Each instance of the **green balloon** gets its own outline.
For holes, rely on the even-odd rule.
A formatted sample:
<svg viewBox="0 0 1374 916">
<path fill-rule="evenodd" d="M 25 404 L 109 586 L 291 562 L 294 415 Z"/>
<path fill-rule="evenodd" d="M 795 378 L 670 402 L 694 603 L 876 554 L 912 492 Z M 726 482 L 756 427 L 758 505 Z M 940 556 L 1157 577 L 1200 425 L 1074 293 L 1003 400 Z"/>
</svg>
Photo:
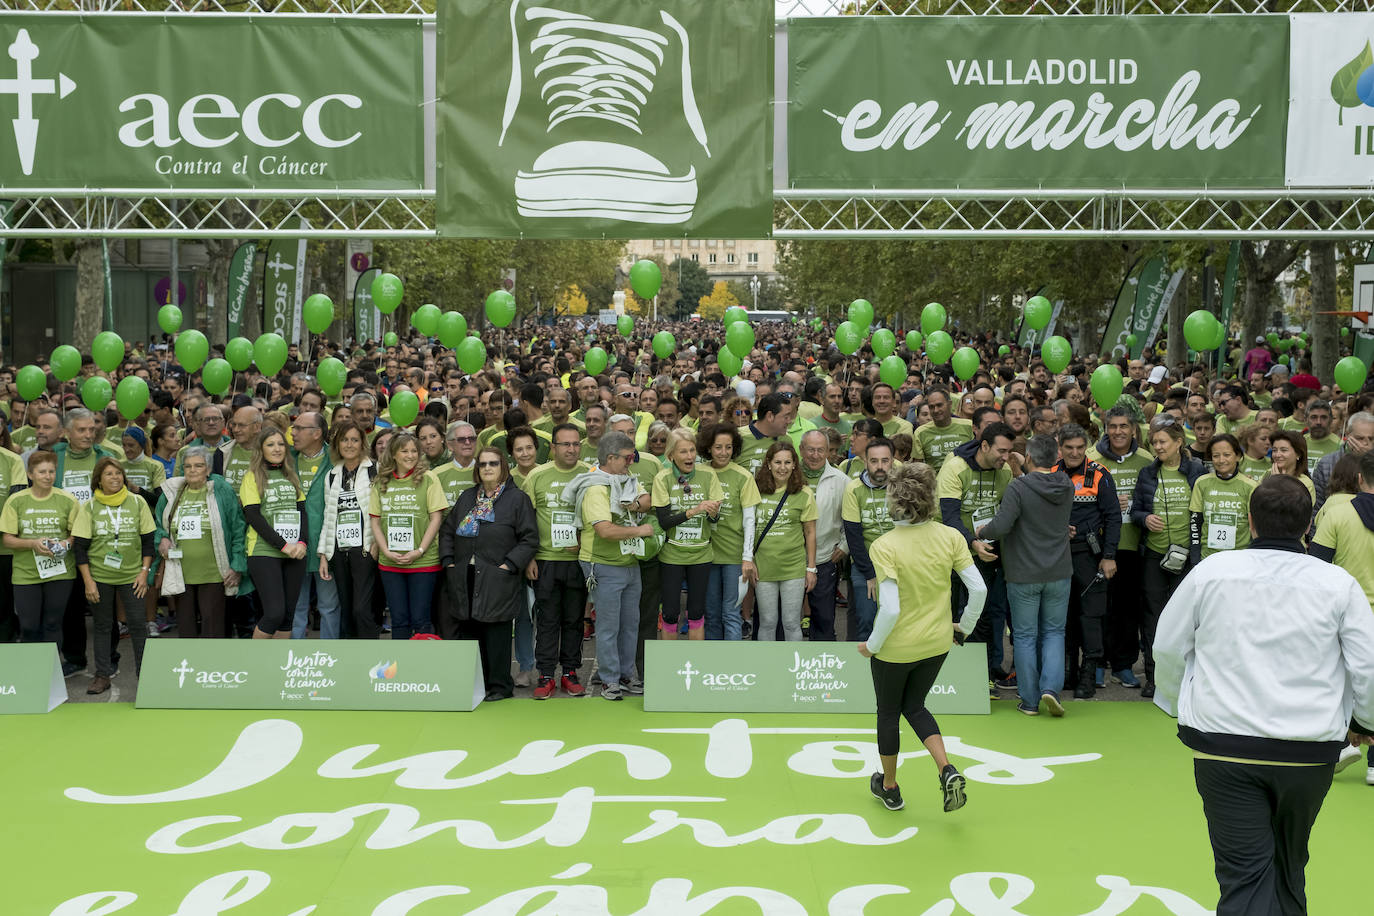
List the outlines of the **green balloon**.
<svg viewBox="0 0 1374 916">
<path fill-rule="evenodd" d="M 1359 392 L 1366 380 L 1368 373 L 1368 368 L 1361 359 L 1352 355 L 1343 358 L 1335 366 L 1334 376 L 1336 383 L 1344 394 L 1354 394 Z"/>
<path fill-rule="evenodd" d="M 317 381 L 322 392 L 329 397 L 335 397 L 340 394 L 346 382 L 347 370 L 345 364 L 337 358 L 329 357 L 321 361 L 318 366 L 316 372 Z"/>
<path fill-rule="evenodd" d="M 727 378 L 731 378 L 738 374 L 743 368 L 743 359 L 730 351 L 727 347 L 720 350 L 717 354 L 717 362 L 721 371 Z"/>
<path fill-rule="evenodd" d="M 635 262 L 630 269 L 629 275 L 632 290 L 642 299 L 651 300 L 660 290 L 662 278 L 660 269 L 656 262 L 646 259 L 642 259 Z"/>
<path fill-rule="evenodd" d="M 40 397 L 46 390 L 47 376 L 38 366 L 30 364 L 20 369 L 16 378 L 16 386 L 21 397 L 26 401 L 33 401 Z"/>
<path fill-rule="evenodd" d="M 879 328 L 871 337 L 870 344 L 876 357 L 883 359 L 894 353 L 897 346 L 897 338 L 893 331 L 886 328 Z"/>
<path fill-rule="evenodd" d="M 308 297 L 303 304 L 302 310 L 304 322 L 311 332 L 317 334 L 323 333 L 334 320 L 334 305 L 332 301 L 326 294 L 317 293 Z"/>
<path fill-rule="evenodd" d="M 811 322 L 811 326 L 814 331 L 818 331 L 821 330 L 824 324 L 823 320 L 819 317 L 814 317 Z"/>
<path fill-rule="evenodd" d="M 723 317 L 723 325 L 728 328 L 733 323 L 742 321 L 747 323 L 748 319 L 747 311 L 742 306 L 731 306 L 725 310 Z"/>
<path fill-rule="evenodd" d="M 98 376 L 93 376 L 85 380 L 81 387 L 81 398 L 86 407 L 93 411 L 103 411 L 107 406 L 113 395 L 111 385 L 105 378 Z"/>
<path fill-rule="evenodd" d="M 1291 349 L 1293 345 L 1293 340 L 1290 338 L 1285 338 L 1278 341 L 1276 346 L 1281 353 L 1285 353 Z"/>
<path fill-rule="evenodd" d="M 970 347 L 961 347 L 953 354 L 951 362 L 956 376 L 963 381 L 969 380 L 977 370 L 980 362 L 978 352 Z"/>
<path fill-rule="evenodd" d="M 585 371 L 592 376 L 598 375 L 605 370 L 608 362 L 608 356 L 605 350 L 599 346 L 591 347 L 586 353 L 583 362 Z"/>
<path fill-rule="evenodd" d="M 245 337 L 237 337 L 228 341 L 225 348 L 225 359 L 233 371 L 246 371 L 254 360 L 254 344 Z"/>
<path fill-rule="evenodd" d="M 389 402 L 389 417 L 395 427 L 402 428 L 408 427 L 415 421 L 420 409 L 419 399 L 412 391 L 402 391 L 395 394 Z"/>
<path fill-rule="evenodd" d="M 1024 317 L 1027 325 L 1036 330 L 1042 330 L 1048 326 L 1053 314 L 1053 307 L 1046 297 L 1037 295 L 1030 298 L 1026 303 L 1024 309 Z"/>
<path fill-rule="evenodd" d="M 127 420 L 132 420 L 141 415 L 147 406 L 149 398 L 149 391 L 147 383 L 141 378 L 137 376 L 127 376 L 120 381 L 115 391 L 115 399 L 119 413 Z"/>
<path fill-rule="evenodd" d="M 999 347 L 998 352 L 998 356 L 1006 356 L 1010 354 L 1010 349 L 1009 345 L 1004 344 Z"/>
<path fill-rule="evenodd" d="M 1192 311 L 1186 316 L 1183 324 L 1184 336 L 1189 347 L 1195 350 L 1204 350 L 1216 348 L 1215 340 L 1221 324 L 1210 311 L 1203 309 Z"/>
<path fill-rule="evenodd" d="M 446 311 L 440 317 L 437 324 L 437 332 L 439 340 L 444 347 L 455 348 L 466 338 L 468 329 L 465 317 L 457 311 Z"/>
<path fill-rule="evenodd" d="M 880 380 L 894 388 L 899 388 L 906 380 L 908 368 L 906 362 L 900 357 L 894 354 L 884 357 L 880 364 Z"/>
<path fill-rule="evenodd" d="M 188 329 L 177 336 L 174 347 L 177 360 L 187 372 L 193 373 L 199 370 L 205 363 L 209 350 L 209 342 L 203 333 L 195 329 Z"/>
<path fill-rule="evenodd" d="M 216 358 L 207 362 L 202 371 L 202 383 L 210 394 L 221 397 L 229 391 L 232 380 L 233 370 L 229 362 L 224 359 Z"/>
<path fill-rule="evenodd" d="M 479 337 L 469 336 L 460 342 L 455 352 L 459 366 L 466 374 L 472 375 L 481 370 L 487 361 L 487 354 L 486 349 Z"/>
<path fill-rule="evenodd" d="M 945 309 L 941 304 L 932 302 L 923 307 L 921 318 L 921 330 L 928 338 L 933 332 L 943 329 L 947 319 L 947 314 Z"/>
<path fill-rule="evenodd" d="M 1134 349 L 1138 343 L 1138 337 L 1134 333 L 1126 335 L 1125 342 L 1127 348 Z"/>
<path fill-rule="evenodd" d="M 1267 333 L 1266 340 L 1271 346 L 1277 345 L 1279 341 L 1279 335 L 1275 332 L 1272 331 Z"/>
<path fill-rule="evenodd" d="M 284 365 L 287 355 L 287 344 L 281 335 L 269 332 L 261 335 L 253 345 L 254 359 L 260 372 L 269 377 L 276 376 L 281 370 Z"/>
<path fill-rule="evenodd" d="M 727 347 L 742 359 L 747 358 L 755 343 L 755 335 L 750 325 L 746 322 L 737 321 L 730 324 L 726 329 L 725 335 Z"/>
<path fill-rule="evenodd" d="M 835 343 L 840 352 L 846 355 L 851 355 L 856 352 L 862 344 L 864 335 L 862 330 L 852 322 L 846 320 L 835 329 Z"/>
<path fill-rule="evenodd" d="M 912 352 L 918 352 L 924 341 L 924 337 L 920 331 L 912 330 L 907 332 L 905 341 L 907 349 Z"/>
<path fill-rule="evenodd" d="M 76 377 L 80 372 L 82 361 L 80 352 L 70 345 L 60 345 L 52 352 L 49 362 L 53 375 L 60 381 L 66 382 Z"/>
<path fill-rule="evenodd" d="M 1124 389 L 1124 380 L 1118 367 L 1110 363 L 1104 363 L 1095 369 L 1090 380 L 1090 389 L 1094 400 L 1098 407 L 1104 410 L 1110 409 L 1117 403 Z"/>
<path fill-rule="evenodd" d="M 925 344 L 927 357 L 935 364 L 942 364 L 950 360 L 954 347 L 953 339 L 948 333 L 942 330 L 937 329 L 927 334 Z"/>
<path fill-rule="evenodd" d="M 866 299 L 857 299 L 850 303 L 847 314 L 848 320 L 857 326 L 866 333 L 873 323 L 875 313 L 872 305 Z"/>
<path fill-rule="evenodd" d="M 1349 326 L 1343 326 L 1340 330 L 1340 336 L 1345 337 L 1349 337 L 1351 332 Z"/>
<path fill-rule="evenodd" d="M 632 316 L 628 315 L 620 315 L 617 319 L 617 331 L 624 337 L 628 338 L 632 336 L 634 329 L 634 320 Z"/>
<path fill-rule="evenodd" d="M 124 343 L 118 334 L 110 331 L 106 331 L 97 335 L 92 344 L 92 356 L 97 366 L 105 372 L 112 372 L 116 370 L 124 359 Z"/>
<path fill-rule="evenodd" d="M 661 359 L 667 359 L 671 357 L 676 350 L 676 342 L 673 335 L 667 331 L 660 331 L 654 335 L 652 342 L 652 348 L 654 353 Z"/>
<path fill-rule="evenodd" d="M 384 345 L 388 347 L 394 347 L 398 345 L 399 341 L 398 335 L 394 332 L 387 332 L 384 334 L 383 341 Z"/>
<path fill-rule="evenodd" d="M 390 273 L 381 273 L 374 278 L 371 291 L 374 305 L 384 314 L 391 314 L 401 303 L 404 293 L 404 286 L 399 277 Z"/>
<path fill-rule="evenodd" d="M 503 289 L 494 291 L 488 295 L 485 301 L 485 314 L 492 325 L 503 328 L 509 325 L 516 315 L 516 304 L 514 296 L 509 292 Z"/>
<path fill-rule="evenodd" d="M 411 323 L 413 327 L 426 337 L 432 337 L 436 336 L 442 314 L 441 310 L 434 304 L 424 304 L 411 316 Z"/>
<path fill-rule="evenodd" d="M 169 303 L 160 307 L 157 316 L 158 325 L 166 334 L 174 334 L 180 329 L 183 319 L 182 311 L 176 306 Z"/>
<path fill-rule="evenodd" d="M 1041 359 L 1049 370 L 1053 373 L 1060 373 L 1067 367 L 1072 357 L 1072 347 L 1068 340 L 1060 336 L 1055 335 L 1046 338 L 1041 345 Z"/>
</svg>

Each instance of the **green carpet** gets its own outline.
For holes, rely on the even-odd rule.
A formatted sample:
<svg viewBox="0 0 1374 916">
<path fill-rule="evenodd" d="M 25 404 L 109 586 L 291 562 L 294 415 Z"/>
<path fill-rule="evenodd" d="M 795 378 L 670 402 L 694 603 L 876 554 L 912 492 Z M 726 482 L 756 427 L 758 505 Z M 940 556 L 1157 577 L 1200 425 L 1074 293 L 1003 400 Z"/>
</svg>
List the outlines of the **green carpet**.
<svg viewBox="0 0 1374 916">
<path fill-rule="evenodd" d="M 7 876 L 3 912 L 15 916 L 208 916 L 515 914 L 870 914 L 1012 916 L 1203 914 L 1216 904 L 1210 854 L 1189 760 L 1168 719 L 1147 704 L 1072 703 L 1064 720 L 1024 718 L 1001 702 L 990 717 L 947 717 L 942 723 L 955 763 L 969 776 L 969 805 L 955 814 L 942 813 L 933 766 L 924 756 L 903 761 L 899 773 L 907 809 L 888 813 L 867 791 L 875 747 L 869 717 L 758 715 L 732 720 L 706 715 L 643 713 L 638 702 L 558 699 L 487 704 L 474 713 L 298 713 L 139 711 L 124 705 L 65 705 L 49 715 L 0 719 L 0 783 L 7 787 L 0 852 Z M 1314 834 L 1308 884 L 1312 913 L 1332 913 L 1347 907 L 1350 875 L 1364 863 L 1372 791 L 1354 767 L 1338 778 Z M 226 770 L 238 786 L 211 797 L 158 799 L 205 779 L 237 744 L 240 755 Z M 917 745 L 904 725 L 904 751 Z"/>
</svg>

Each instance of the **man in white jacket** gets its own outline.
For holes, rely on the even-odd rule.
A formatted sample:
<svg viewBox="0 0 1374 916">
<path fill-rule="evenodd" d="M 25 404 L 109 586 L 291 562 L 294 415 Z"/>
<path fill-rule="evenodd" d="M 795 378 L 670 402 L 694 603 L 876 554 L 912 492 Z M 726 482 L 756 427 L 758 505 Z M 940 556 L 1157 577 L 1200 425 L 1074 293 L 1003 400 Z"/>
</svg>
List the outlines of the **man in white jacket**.
<svg viewBox="0 0 1374 916">
<path fill-rule="evenodd" d="M 1301 539 L 1310 521 L 1311 499 L 1296 477 L 1267 477 L 1250 499 L 1251 546 L 1245 550 L 1219 552 L 1200 563 L 1179 586 L 1160 617 L 1155 643 L 1157 705 L 1178 718 L 1179 739 L 1194 752 L 1195 781 L 1207 820 L 1220 894 L 1217 916 L 1306 914 L 1305 871 L 1311 829 L 1331 784 L 1336 761 L 1345 745 L 1374 744 L 1374 616 L 1358 582 L 1342 569 L 1305 555 Z"/>
</svg>

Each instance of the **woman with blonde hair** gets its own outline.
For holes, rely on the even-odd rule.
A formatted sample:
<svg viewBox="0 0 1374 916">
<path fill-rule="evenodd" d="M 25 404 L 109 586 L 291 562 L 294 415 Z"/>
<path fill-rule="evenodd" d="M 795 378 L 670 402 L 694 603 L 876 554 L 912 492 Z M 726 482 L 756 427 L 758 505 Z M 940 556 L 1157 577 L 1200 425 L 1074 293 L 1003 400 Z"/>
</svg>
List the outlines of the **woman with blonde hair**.
<svg viewBox="0 0 1374 916">
<path fill-rule="evenodd" d="M 290 638 L 294 612 L 306 571 L 306 517 L 303 492 L 291 461 L 285 434 L 272 424 L 260 433 L 246 474 L 240 485 L 239 495 L 248 527 L 246 545 L 248 572 L 260 597 L 263 613 L 253 632 L 254 639 Z"/>
<path fill-rule="evenodd" d="M 392 639 L 408 639 L 416 633 L 433 633 L 431 609 L 433 594 L 440 569 L 438 535 L 448 504 L 441 481 L 429 468 L 415 437 L 406 431 L 393 435 L 380 459 L 376 476 L 369 494 L 369 524 L 378 552 L 378 568 L 391 617 Z"/>
<path fill-rule="evenodd" d="M 668 433 L 664 468 L 654 479 L 651 490 L 652 504 L 667 539 L 659 554 L 662 604 L 660 638 L 677 639 L 683 587 L 686 583 L 689 639 L 703 639 L 707 593 L 713 562 L 712 537 L 725 493 L 714 469 L 698 465 L 696 437 L 689 428 L 677 428 Z"/>
<path fill-rule="evenodd" d="M 871 775 L 870 790 L 891 811 L 904 807 L 896 776 L 900 739 L 900 720 L 904 717 L 922 741 L 938 771 L 944 810 L 949 813 L 965 805 L 965 779 L 948 760 L 939 726 L 924 704 L 951 646 L 973 631 L 984 606 L 987 589 L 959 532 L 942 524 L 937 509 L 935 472 L 927 465 L 917 461 L 893 470 L 887 486 L 887 507 L 895 527 L 875 540 L 868 550 L 878 584 L 878 610 L 869 639 L 858 647 L 860 654 L 869 658 L 877 705 L 877 737 L 882 770 Z M 951 582 L 956 573 L 968 591 L 968 600 L 956 628 L 949 613 Z"/>
</svg>

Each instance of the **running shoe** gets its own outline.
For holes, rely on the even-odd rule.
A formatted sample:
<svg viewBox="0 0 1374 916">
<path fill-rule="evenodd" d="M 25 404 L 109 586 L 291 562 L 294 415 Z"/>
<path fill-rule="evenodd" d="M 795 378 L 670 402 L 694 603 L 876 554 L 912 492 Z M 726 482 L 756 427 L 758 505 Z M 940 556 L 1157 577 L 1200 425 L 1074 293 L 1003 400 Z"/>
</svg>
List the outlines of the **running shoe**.
<svg viewBox="0 0 1374 916">
<path fill-rule="evenodd" d="M 157 638 L 160 634 L 156 623 L 152 621 L 147 621 L 147 636 L 150 638 Z"/>
<path fill-rule="evenodd" d="M 1360 760 L 1363 756 L 1361 748 L 1347 745 L 1341 749 L 1338 761 L 1336 762 L 1334 772 L 1338 774 L 1356 762 Z"/>
<path fill-rule="evenodd" d="M 1366 784 L 1370 786 L 1374 786 L 1374 766 L 1372 766 L 1367 769 L 1366 778 Z"/>
<path fill-rule="evenodd" d="M 1038 716 L 1039 712 L 1038 707 L 1026 705 L 1024 702 L 1018 702 L 1017 707 L 1018 711 L 1028 716 Z"/>
<path fill-rule="evenodd" d="M 611 701 L 622 701 L 624 697 L 624 693 L 618 683 L 617 684 L 604 686 L 601 694 L 602 698 Z"/>
<path fill-rule="evenodd" d="M 1095 672 L 1095 687 L 1098 689 L 1104 689 L 1106 685 L 1106 668 L 1098 667 Z"/>
<path fill-rule="evenodd" d="M 1015 671 L 1013 670 L 1008 676 L 1002 679 L 995 681 L 995 685 L 998 689 L 1005 690 L 1016 690 L 1018 685 Z"/>
<path fill-rule="evenodd" d="M 1140 682 L 1129 668 L 1124 668 L 1113 672 L 1111 679 L 1113 683 L 1119 684 L 1124 687 L 1133 689 L 1137 689 L 1141 686 Z"/>
<path fill-rule="evenodd" d="M 564 692 L 573 697 L 581 697 L 585 695 L 585 688 L 580 682 L 576 672 L 569 672 L 564 674 L 561 680 L 561 686 Z"/>
<path fill-rule="evenodd" d="M 898 785 L 887 789 L 884 785 L 883 775 L 880 771 L 871 775 L 870 784 L 871 793 L 882 802 L 887 809 L 893 811 L 900 810 L 905 806 Z"/>
<path fill-rule="evenodd" d="M 966 804 L 966 780 L 952 764 L 947 764 L 940 773 L 940 782 L 943 795 L 943 808 L 946 813 L 957 810 Z"/>
<path fill-rule="evenodd" d="M 644 693 L 644 686 L 642 681 L 638 679 L 632 679 L 622 678 L 620 682 L 622 692 L 627 695 L 636 696 L 642 696 Z"/>
<path fill-rule="evenodd" d="M 1046 708 L 1052 717 L 1062 717 L 1064 714 L 1064 708 L 1057 694 L 1052 691 L 1045 691 L 1041 697 L 1041 706 Z"/>
<path fill-rule="evenodd" d="M 547 700 L 556 692 L 556 685 L 553 676 L 542 676 L 533 691 L 533 698 L 537 700 Z"/>
</svg>

